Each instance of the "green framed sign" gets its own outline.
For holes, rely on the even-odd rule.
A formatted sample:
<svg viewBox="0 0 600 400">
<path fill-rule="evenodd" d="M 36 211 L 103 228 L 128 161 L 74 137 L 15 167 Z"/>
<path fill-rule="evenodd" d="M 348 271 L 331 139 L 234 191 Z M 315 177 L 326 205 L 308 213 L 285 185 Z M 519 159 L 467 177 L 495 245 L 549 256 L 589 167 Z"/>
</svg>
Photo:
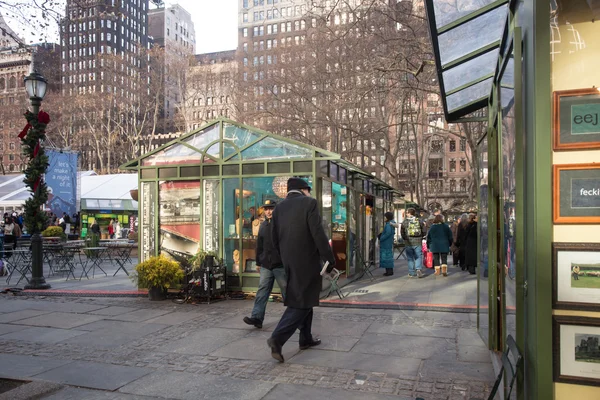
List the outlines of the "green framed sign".
<svg viewBox="0 0 600 400">
<path fill-rule="evenodd" d="M 555 151 L 580 149 L 585 150 L 600 148 L 600 91 L 596 88 L 591 88 L 587 89 L 581 89 L 561 91 L 555 91 L 553 94 L 553 146 Z"/>
</svg>

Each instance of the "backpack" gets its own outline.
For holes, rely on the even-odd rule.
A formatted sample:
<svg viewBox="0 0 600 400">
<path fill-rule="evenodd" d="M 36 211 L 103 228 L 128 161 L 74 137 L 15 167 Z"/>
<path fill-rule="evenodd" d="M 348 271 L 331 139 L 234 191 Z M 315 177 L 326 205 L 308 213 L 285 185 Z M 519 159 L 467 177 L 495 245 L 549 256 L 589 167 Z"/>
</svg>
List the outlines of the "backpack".
<svg viewBox="0 0 600 400">
<path fill-rule="evenodd" d="M 416 218 L 412 218 L 414 219 L 409 220 L 407 226 L 407 232 L 409 237 L 419 237 L 423 236 L 420 221 Z"/>
</svg>

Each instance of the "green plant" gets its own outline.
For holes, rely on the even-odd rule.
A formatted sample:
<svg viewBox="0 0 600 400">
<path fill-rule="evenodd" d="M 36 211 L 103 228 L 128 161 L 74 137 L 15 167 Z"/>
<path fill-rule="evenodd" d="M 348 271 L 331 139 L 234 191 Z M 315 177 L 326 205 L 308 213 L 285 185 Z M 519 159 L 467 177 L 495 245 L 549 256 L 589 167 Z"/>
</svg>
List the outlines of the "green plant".
<svg viewBox="0 0 600 400">
<path fill-rule="evenodd" d="M 44 237 L 57 237 L 66 238 L 66 236 L 64 233 L 63 229 L 59 226 L 51 226 L 47 228 L 40 234 Z"/>
<path fill-rule="evenodd" d="M 220 260 L 218 259 L 218 255 L 216 251 L 204 251 L 203 249 L 199 249 L 196 254 L 189 259 L 189 263 L 192 272 L 197 270 L 202 267 L 207 256 L 214 256 L 216 264 L 220 264 Z"/>
<path fill-rule="evenodd" d="M 154 256 L 135 266 L 135 273 L 131 275 L 132 280 L 138 284 L 138 287 L 144 287 L 149 288 L 154 287 L 169 288 L 183 280 L 184 274 L 178 262 L 169 259 L 163 255 Z"/>
</svg>

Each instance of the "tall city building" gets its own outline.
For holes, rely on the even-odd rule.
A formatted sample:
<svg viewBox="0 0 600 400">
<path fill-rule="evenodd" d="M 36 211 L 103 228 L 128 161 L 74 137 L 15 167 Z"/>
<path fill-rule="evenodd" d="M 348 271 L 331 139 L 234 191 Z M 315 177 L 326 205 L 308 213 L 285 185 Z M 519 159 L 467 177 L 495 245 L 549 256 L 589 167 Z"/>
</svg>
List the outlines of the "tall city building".
<svg viewBox="0 0 600 400">
<path fill-rule="evenodd" d="M 197 128 L 208 121 L 219 117 L 236 118 L 235 105 L 235 87 L 233 83 L 237 72 L 236 50 L 231 50 L 211 53 L 199 54 L 195 56 L 195 64 L 190 66 L 186 91 L 185 121 L 186 131 Z"/>
<path fill-rule="evenodd" d="M 145 59 L 148 42 L 148 0 L 99 0 L 91 2 L 84 2 L 76 0 L 67 0 L 65 17 L 61 23 L 61 42 L 62 48 L 61 61 L 63 93 L 68 95 L 101 92 L 114 93 L 125 98 L 132 98 L 138 95 L 139 83 L 137 78 L 148 65 Z"/>
<path fill-rule="evenodd" d="M 186 73 L 188 65 L 193 64 L 192 57 L 195 52 L 195 31 L 190 13 L 180 5 L 176 4 L 166 8 L 162 5 L 150 10 L 148 14 L 148 31 L 153 41 L 153 45 L 163 51 L 153 51 L 151 56 L 161 60 L 154 64 L 155 67 L 164 69 L 164 84 L 161 89 L 164 97 L 163 114 L 165 118 L 165 128 L 172 130 L 175 116 L 181 111 L 181 104 L 184 99 L 186 84 Z"/>
</svg>

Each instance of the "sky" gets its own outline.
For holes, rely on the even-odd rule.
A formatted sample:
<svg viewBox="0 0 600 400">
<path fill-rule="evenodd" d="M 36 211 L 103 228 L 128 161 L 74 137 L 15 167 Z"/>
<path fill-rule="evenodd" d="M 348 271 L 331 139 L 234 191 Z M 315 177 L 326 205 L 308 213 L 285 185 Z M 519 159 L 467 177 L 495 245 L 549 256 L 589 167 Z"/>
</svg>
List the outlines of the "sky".
<svg viewBox="0 0 600 400">
<path fill-rule="evenodd" d="M 238 35 L 237 28 L 237 12 L 238 0 L 165 0 L 166 7 L 173 4 L 179 4 L 191 14 L 196 34 L 196 54 L 228 50 L 232 50 L 236 48 Z M 7 22 L 12 29 L 20 36 L 25 36 L 25 43 L 34 43 L 39 42 L 39 35 L 33 36 L 29 34 L 30 27 L 25 28 L 20 25 L 18 21 L 7 18 Z M 58 42 L 57 33 L 57 29 L 49 29 L 47 33 L 48 40 Z"/>
</svg>

